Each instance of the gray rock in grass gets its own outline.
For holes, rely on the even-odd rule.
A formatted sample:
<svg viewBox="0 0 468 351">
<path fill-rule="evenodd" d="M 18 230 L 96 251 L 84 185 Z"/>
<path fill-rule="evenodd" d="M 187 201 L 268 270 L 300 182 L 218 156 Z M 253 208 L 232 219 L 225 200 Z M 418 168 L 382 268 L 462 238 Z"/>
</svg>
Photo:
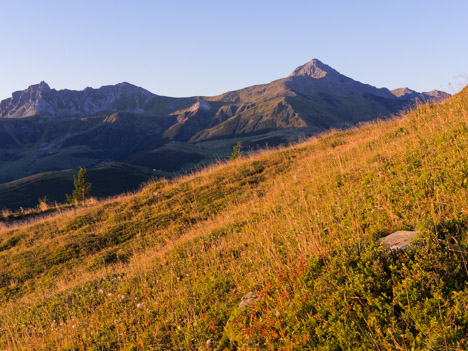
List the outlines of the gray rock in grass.
<svg viewBox="0 0 468 351">
<path fill-rule="evenodd" d="M 398 231 L 379 239 L 379 243 L 387 246 L 391 250 L 405 250 L 414 240 L 421 231 Z"/>
</svg>

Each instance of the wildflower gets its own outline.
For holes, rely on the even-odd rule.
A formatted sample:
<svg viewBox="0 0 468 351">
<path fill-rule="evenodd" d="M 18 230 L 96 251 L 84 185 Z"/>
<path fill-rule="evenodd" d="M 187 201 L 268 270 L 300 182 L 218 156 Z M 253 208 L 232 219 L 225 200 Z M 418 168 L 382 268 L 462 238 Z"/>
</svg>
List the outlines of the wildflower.
<svg viewBox="0 0 468 351">
<path fill-rule="evenodd" d="M 104 293 L 103 289 L 99 289 L 98 291 L 101 295 L 102 294 Z"/>
<path fill-rule="evenodd" d="M 119 296 L 121 300 L 125 299 L 125 295 L 121 295 Z"/>
<path fill-rule="evenodd" d="M 135 306 L 137 306 L 137 308 L 141 308 L 143 304 L 144 303 L 139 303 Z"/>
</svg>

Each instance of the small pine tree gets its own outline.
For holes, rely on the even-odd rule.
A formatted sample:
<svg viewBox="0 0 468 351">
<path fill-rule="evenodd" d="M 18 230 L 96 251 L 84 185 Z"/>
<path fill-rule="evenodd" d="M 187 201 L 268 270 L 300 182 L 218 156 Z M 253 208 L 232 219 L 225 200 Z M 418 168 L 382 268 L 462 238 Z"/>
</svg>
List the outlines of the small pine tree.
<svg viewBox="0 0 468 351">
<path fill-rule="evenodd" d="M 240 157 L 241 155 L 242 142 L 241 144 L 240 140 L 233 148 L 233 152 L 231 154 L 230 160 L 232 161 Z"/>
<path fill-rule="evenodd" d="M 87 172 L 85 168 L 80 168 L 77 176 L 73 176 L 75 189 L 71 195 L 67 195 L 67 199 L 69 203 L 73 204 L 81 202 L 88 198 L 90 193 L 91 187 L 91 183 L 87 182 Z"/>
</svg>

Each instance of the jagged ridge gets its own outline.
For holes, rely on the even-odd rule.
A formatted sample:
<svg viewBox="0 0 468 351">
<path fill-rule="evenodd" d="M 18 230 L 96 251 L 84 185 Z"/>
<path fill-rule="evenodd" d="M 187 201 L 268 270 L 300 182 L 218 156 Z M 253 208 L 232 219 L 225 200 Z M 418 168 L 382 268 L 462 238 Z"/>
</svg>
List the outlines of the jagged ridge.
<svg viewBox="0 0 468 351">
<path fill-rule="evenodd" d="M 142 112 L 145 103 L 153 94 L 146 90 L 125 82 L 111 86 L 104 86 L 98 89 L 87 88 L 82 91 L 62 90 L 58 91 L 49 87 L 47 83 L 41 82 L 40 84 L 34 85 L 23 91 L 17 91 L 12 94 L 12 98 L 4 100 L 0 103 L 0 117 L 9 118 L 28 117 L 38 115 L 57 117 L 87 116 L 99 113 L 110 113 L 118 111 L 135 112 Z"/>
</svg>

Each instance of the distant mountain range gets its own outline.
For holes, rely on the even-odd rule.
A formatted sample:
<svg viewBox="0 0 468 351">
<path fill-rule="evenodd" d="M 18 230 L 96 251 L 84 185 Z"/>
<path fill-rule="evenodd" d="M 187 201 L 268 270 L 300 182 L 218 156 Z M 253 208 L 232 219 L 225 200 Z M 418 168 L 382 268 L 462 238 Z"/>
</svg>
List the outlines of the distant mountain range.
<svg viewBox="0 0 468 351">
<path fill-rule="evenodd" d="M 200 109 L 210 112 L 211 108 L 209 101 L 221 103 L 230 107 L 229 112 L 217 105 L 213 115 L 226 115 L 232 117 L 243 112 L 238 110 L 250 109 L 255 106 L 243 106 L 244 103 L 264 104 L 274 98 L 285 98 L 277 103 L 283 107 L 289 107 L 290 103 L 286 98 L 296 97 L 300 97 L 310 100 L 317 97 L 333 107 L 336 103 L 332 97 L 343 97 L 364 98 L 367 102 L 375 100 L 384 105 L 384 110 L 400 104 L 394 101 L 405 103 L 409 100 L 432 101 L 438 101 L 448 98 L 449 94 L 436 90 L 429 92 L 420 93 L 407 88 L 396 89 L 391 91 L 385 88 L 381 89 L 355 81 L 341 74 L 318 60 L 315 59 L 296 69 L 289 77 L 275 81 L 269 84 L 254 86 L 215 97 L 175 98 L 162 98 L 144 89 L 125 82 L 111 86 L 104 86 L 98 89 L 88 88 L 81 91 L 51 89 L 45 81 L 31 86 L 25 90 L 14 92 L 10 98 L 0 102 L 0 118 L 21 118 L 35 116 L 43 116 L 63 118 L 70 117 L 87 117 L 99 114 L 107 114 L 117 112 L 129 112 L 141 114 L 163 114 L 170 115 L 175 113 L 181 108 L 187 112 L 196 112 Z M 185 109 L 181 105 L 194 102 L 191 106 Z M 373 106 L 373 110 L 382 110 L 381 106 Z M 384 102 L 381 98 L 389 100 Z M 330 92 L 330 96 L 324 95 Z"/>
<path fill-rule="evenodd" d="M 446 92 L 436 91 L 419 93 L 407 88 L 390 90 L 361 83 L 345 76 L 318 60 L 314 59 L 296 69 L 290 76 L 266 84 L 258 85 L 212 97 L 175 98 L 156 95 L 142 88 L 126 83 L 79 91 L 51 89 L 44 81 L 23 91 L 14 92 L 10 98 L 0 102 L 0 182 L 15 181 L 0 186 L 0 208 L 11 206 L 13 197 L 27 187 L 25 198 L 15 202 L 27 206 L 37 202 L 37 197 L 52 193 L 40 182 L 49 176 L 54 178 L 58 188 L 63 189 L 63 196 L 53 195 L 52 200 L 62 201 L 71 185 L 68 172 L 56 172 L 81 166 L 94 168 L 94 174 L 97 180 L 101 171 L 107 175 L 106 165 L 129 182 L 126 191 L 151 176 L 168 176 L 226 156 L 237 141 L 242 141 L 246 149 L 292 142 L 332 128 L 345 128 L 361 122 L 389 116 L 414 107 L 417 102 L 438 102 L 450 97 Z M 110 179 L 99 188 L 93 188 L 96 195 L 106 195 L 122 191 L 122 182 L 117 179 Z M 68 174 L 61 182 L 57 180 L 57 174 Z M 60 193 L 56 188 L 54 194 Z M 44 172 L 44 176 L 36 176 Z"/>
</svg>

